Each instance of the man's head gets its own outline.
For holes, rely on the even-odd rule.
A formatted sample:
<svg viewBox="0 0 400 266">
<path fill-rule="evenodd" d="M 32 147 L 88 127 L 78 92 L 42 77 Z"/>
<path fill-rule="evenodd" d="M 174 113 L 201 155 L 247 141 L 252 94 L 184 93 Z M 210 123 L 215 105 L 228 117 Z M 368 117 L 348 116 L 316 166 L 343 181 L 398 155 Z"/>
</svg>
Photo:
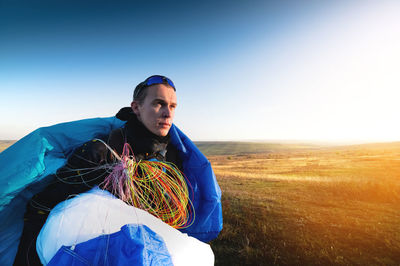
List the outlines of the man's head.
<svg viewBox="0 0 400 266">
<path fill-rule="evenodd" d="M 133 102 L 131 104 L 131 108 L 138 118 L 145 126 L 151 132 L 159 136 L 166 136 L 168 133 L 173 121 L 175 109 L 177 105 L 177 100 L 175 91 L 175 87 L 171 80 L 163 76 L 156 75 L 148 78 L 135 87 Z"/>
</svg>

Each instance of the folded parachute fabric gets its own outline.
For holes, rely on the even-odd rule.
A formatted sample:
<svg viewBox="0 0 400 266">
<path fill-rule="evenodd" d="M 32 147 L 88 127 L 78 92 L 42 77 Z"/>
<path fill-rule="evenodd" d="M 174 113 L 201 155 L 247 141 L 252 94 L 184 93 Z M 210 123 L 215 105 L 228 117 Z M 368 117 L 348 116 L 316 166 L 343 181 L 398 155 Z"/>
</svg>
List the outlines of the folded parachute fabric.
<svg viewBox="0 0 400 266">
<path fill-rule="evenodd" d="M 133 263 L 137 265 L 167 265 L 171 264 L 176 265 L 214 265 L 214 256 L 210 246 L 173 228 L 147 212 L 126 204 L 106 191 L 95 188 L 94 189 L 58 204 L 51 212 L 37 239 L 37 251 L 42 263 L 46 265 L 68 265 L 72 259 L 78 261 L 86 261 L 93 265 L 121 265 Z"/>
<path fill-rule="evenodd" d="M 105 265 L 109 266 L 116 265 L 120 266 L 125 265 L 145 266 L 152 265 L 159 265 L 166 266 L 173 265 L 170 254 L 161 238 L 147 227 L 143 225 L 138 225 L 130 224 L 122 227 L 120 231 L 109 235 L 103 235 L 96 238 L 77 245 L 68 247 L 64 246 L 60 248 L 56 254 L 46 266 L 79 266 L 96 265 L 100 266 Z"/>
<path fill-rule="evenodd" d="M 52 181 L 50 177 L 67 162 L 68 157 L 75 149 L 84 143 L 100 136 L 108 135 L 113 129 L 122 127 L 125 123 L 115 117 L 96 118 L 58 124 L 53 126 L 40 128 L 32 132 L 4 151 L 0 153 L 0 265 L 13 265 L 24 223 L 23 218 L 27 202 L 36 194 L 40 192 Z M 189 196 L 193 204 L 196 216 L 194 222 L 190 227 L 179 230 L 202 241 L 207 242 L 217 237 L 222 228 L 221 192 L 212 169 L 210 163 L 187 136 L 173 124 L 170 130 L 171 143 L 178 151 L 182 160 L 184 176 L 191 185 Z"/>
<path fill-rule="evenodd" d="M 61 167 L 66 163 L 68 156 L 72 153 L 74 149 L 93 138 L 109 133 L 113 129 L 123 126 L 124 122 L 114 117 L 108 118 L 96 118 L 58 124 L 52 126 L 39 128 L 24 137 L 4 151 L 0 153 L 0 265 L 4 266 L 13 265 L 14 260 L 18 247 L 24 224 L 24 215 L 27 203 L 33 195 L 40 192 L 51 181 L 50 177 Z"/>
</svg>

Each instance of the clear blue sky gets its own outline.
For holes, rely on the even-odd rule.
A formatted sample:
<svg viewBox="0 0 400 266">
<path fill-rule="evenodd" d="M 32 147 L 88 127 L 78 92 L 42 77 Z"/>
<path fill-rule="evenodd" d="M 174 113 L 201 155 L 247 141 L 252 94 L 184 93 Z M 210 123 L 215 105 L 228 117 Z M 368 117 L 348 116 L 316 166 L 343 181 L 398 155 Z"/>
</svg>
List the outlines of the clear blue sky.
<svg viewBox="0 0 400 266">
<path fill-rule="evenodd" d="M 385 141 L 400 140 L 400 124 L 397 119 L 400 112 L 400 2 L 396 1 L 149 1 L 0 1 L 0 139 L 18 139 L 39 127 L 85 118 L 113 116 L 121 107 L 130 105 L 133 88 L 151 74 L 162 74 L 170 77 L 177 86 L 178 103 L 175 124 L 195 140 L 288 140 L 359 141 Z"/>
</svg>

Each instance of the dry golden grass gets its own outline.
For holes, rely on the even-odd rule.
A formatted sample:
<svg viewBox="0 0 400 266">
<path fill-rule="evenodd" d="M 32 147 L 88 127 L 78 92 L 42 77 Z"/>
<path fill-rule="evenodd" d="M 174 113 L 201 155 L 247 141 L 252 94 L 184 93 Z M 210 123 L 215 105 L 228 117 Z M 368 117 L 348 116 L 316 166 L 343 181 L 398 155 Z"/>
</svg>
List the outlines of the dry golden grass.
<svg viewBox="0 0 400 266">
<path fill-rule="evenodd" d="M 15 140 L 0 140 L 0 152 L 1 152 L 16 142 Z"/>
<path fill-rule="evenodd" d="M 239 156 L 209 156 L 223 193 L 224 228 L 217 240 L 212 242 L 217 265 L 399 265 L 400 261 L 400 147 L 396 144 L 391 145 L 374 145 L 331 148 Z"/>
<path fill-rule="evenodd" d="M 223 193 L 223 202 L 224 228 L 218 238 L 211 243 L 216 257 L 216 265 L 400 265 L 400 143 L 354 146 L 322 149 L 298 147 L 279 147 L 265 146 L 258 148 L 252 143 L 249 147 L 256 150 L 271 149 L 270 153 L 238 155 L 208 156 L 212 164 Z M 14 142 L 0 141 L 0 152 Z M 232 150 L 224 143 L 224 153 Z M 233 150 L 244 147 L 236 145 Z M 207 147 L 214 154 L 220 154 Z"/>
</svg>

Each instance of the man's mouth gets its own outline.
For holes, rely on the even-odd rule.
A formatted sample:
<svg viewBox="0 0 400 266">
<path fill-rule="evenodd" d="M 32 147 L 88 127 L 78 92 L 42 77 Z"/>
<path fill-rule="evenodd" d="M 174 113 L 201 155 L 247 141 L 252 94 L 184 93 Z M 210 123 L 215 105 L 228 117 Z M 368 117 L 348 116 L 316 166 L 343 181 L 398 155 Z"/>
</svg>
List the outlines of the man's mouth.
<svg viewBox="0 0 400 266">
<path fill-rule="evenodd" d="M 166 128 L 171 126 L 171 124 L 169 123 L 161 122 L 158 124 L 162 127 Z"/>
</svg>

